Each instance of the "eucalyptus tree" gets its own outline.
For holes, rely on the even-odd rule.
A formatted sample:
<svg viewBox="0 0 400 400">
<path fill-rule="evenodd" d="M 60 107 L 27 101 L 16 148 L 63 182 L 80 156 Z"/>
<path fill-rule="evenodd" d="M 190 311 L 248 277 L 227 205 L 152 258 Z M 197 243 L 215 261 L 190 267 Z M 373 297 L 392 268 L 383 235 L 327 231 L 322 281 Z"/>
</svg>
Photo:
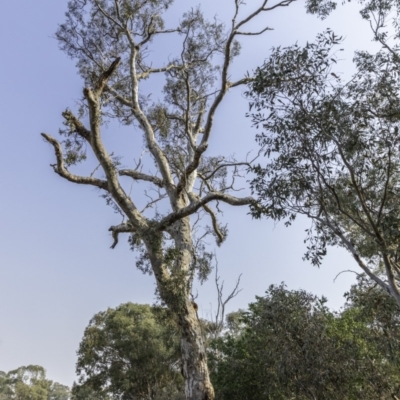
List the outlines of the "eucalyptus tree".
<svg viewBox="0 0 400 400">
<path fill-rule="evenodd" d="M 381 290 L 370 297 L 368 292 L 372 286 L 353 287 L 345 309 L 337 314 L 326 307 L 326 300 L 301 290 L 288 290 L 282 285 L 270 287 L 262 297 L 257 297 L 255 302 L 250 304 L 248 309 L 236 314 L 236 322 L 222 337 L 212 342 L 212 347 L 220 352 L 210 352 L 210 368 L 217 398 L 223 400 L 316 399 L 397 399 L 400 392 L 398 372 L 398 347 L 396 343 L 398 327 L 393 322 L 398 320 L 399 311 L 394 300 Z M 378 304 L 371 298 L 383 300 Z M 393 347 L 387 346 L 391 341 Z"/>
<path fill-rule="evenodd" d="M 238 161 L 225 154 L 210 157 L 206 153 L 212 136 L 217 134 L 213 126 L 217 111 L 228 92 L 251 81 L 251 77 L 246 75 L 235 81 L 230 80 L 231 64 L 241 49 L 237 39 L 246 36 L 260 35 L 270 29 L 270 20 L 258 31 L 253 31 L 250 24 L 253 20 L 281 7 L 287 7 L 297 0 L 257 1 L 249 12 L 242 0 L 233 0 L 225 6 L 232 11 L 226 26 L 216 18 L 208 22 L 198 7 L 183 14 L 177 26 L 167 27 L 163 15 L 172 4 L 173 0 L 70 0 L 65 22 L 59 26 L 56 36 L 62 50 L 77 61 L 77 68 L 84 82 L 83 98 L 78 113 L 67 108 L 63 114 L 65 129 L 60 130 L 64 140 L 59 141 L 48 134 L 42 134 L 45 140 L 53 146 L 57 161 L 52 167 L 58 175 L 73 183 L 92 186 L 99 189 L 110 204 L 125 217 L 124 222 L 110 227 L 114 239 L 113 248 L 117 245 L 119 235 L 125 233 L 129 235 L 131 246 L 141 252 L 137 265 L 142 271 L 154 273 L 160 298 L 178 318 L 181 329 L 181 350 L 187 399 L 214 399 L 213 389 L 210 382 L 203 339 L 196 311 L 191 299 L 191 288 L 196 272 L 200 279 L 205 279 L 210 269 L 210 257 L 201 241 L 195 239 L 193 229 L 202 214 L 212 221 L 205 232 L 214 234 L 219 245 L 225 240 L 226 230 L 217 220 L 218 202 L 234 206 L 249 205 L 252 197 L 237 197 L 233 194 L 234 182 L 240 168 L 249 166 L 248 160 Z M 115 120 L 132 128 L 132 134 L 143 138 L 143 150 L 147 153 L 142 161 L 128 169 L 122 166 L 120 157 L 107 150 L 103 138 L 106 120 Z M 69 168 L 85 159 L 88 151 L 96 158 L 100 167 L 84 176 Z M 325 16 L 334 6 L 330 0 L 306 0 L 307 11 Z M 130 191 L 124 179 L 148 185 L 155 194 L 141 211 L 138 204 L 146 193 L 144 187 L 136 184 Z M 156 42 L 165 36 L 170 54 L 163 59 L 155 56 L 154 67 L 149 58 L 154 50 L 158 56 Z M 154 100 L 149 96 L 160 83 L 160 74 L 163 78 L 163 100 Z M 154 79 L 153 87 L 149 89 L 148 79 Z"/>
<path fill-rule="evenodd" d="M 72 392 L 77 399 L 90 397 L 92 391 L 92 398 L 111 399 L 132 399 L 159 400 L 168 398 L 172 400 L 178 400 L 183 398 L 183 379 L 180 372 L 181 366 L 179 354 L 179 336 L 177 326 L 167 309 L 160 307 L 152 307 L 148 305 L 125 303 L 116 308 L 97 313 L 90 321 L 79 347 L 76 372 L 79 378 L 79 384 L 74 386 Z"/>
<path fill-rule="evenodd" d="M 342 83 L 337 61 L 342 39 L 329 30 L 318 36 L 315 42 L 302 47 L 275 48 L 272 55 L 257 71 L 257 77 L 247 92 L 251 102 L 251 115 L 256 126 L 263 129 L 257 138 L 265 153 L 266 161 L 255 166 L 256 177 L 251 184 L 260 201 L 252 207 L 254 216 L 267 215 L 290 224 L 297 215 L 303 215 L 311 219 L 311 226 L 307 233 L 308 244 L 305 257 L 318 266 L 329 245 L 338 245 L 348 250 L 365 274 L 395 298 L 400 306 L 400 146 L 400 98 L 399 27 L 395 18 L 392 32 L 385 31 L 392 15 L 398 16 L 397 2 L 372 0 L 362 2 L 361 16 L 370 22 L 374 40 L 381 44 L 381 48 L 375 55 L 364 51 L 357 52 L 354 59 L 356 71 L 351 80 Z"/>
</svg>

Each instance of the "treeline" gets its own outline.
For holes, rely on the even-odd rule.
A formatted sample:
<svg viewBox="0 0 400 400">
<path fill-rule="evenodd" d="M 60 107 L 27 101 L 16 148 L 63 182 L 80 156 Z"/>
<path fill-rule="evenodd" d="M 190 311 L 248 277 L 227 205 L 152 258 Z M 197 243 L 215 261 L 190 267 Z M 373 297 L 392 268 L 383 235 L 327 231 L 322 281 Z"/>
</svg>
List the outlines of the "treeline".
<svg viewBox="0 0 400 400">
<path fill-rule="evenodd" d="M 69 387 L 56 382 L 46 379 L 46 372 L 43 367 L 36 365 L 29 365 L 20 367 L 7 373 L 0 371 L 0 400 L 70 400 L 70 391 Z"/>
<path fill-rule="evenodd" d="M 335 399 L 398 399 L 400 395 L 399 357 L 400 353 L 400 314 L 396 301 L 379 287 L 361 276 L 347 294 L 345 306 L 337 313 L 327 307 L 325 298 L 316 296 L 303 290 L 288 290 L 284 284 L 270 286 L 264 296 L 259 297 L 245 309 L 229 314 L 222 329 L 213 322 L 201 320 L 207 347 L 209 369 L 218 400 Z M 77 374 L 79 378 L 70 391 L 67 387 L 47 380 L 43 367 L 31 366 L 0 374 L 0 400 L 113 400 L 120 399 L 151 400 L 184 400 L 184 382 L 181 372 L 180 347 L 180 333 L 174 316 L 164 307 L 127 303 L 94 315 L 86 329 L 78 351 Z"/>
</svg>

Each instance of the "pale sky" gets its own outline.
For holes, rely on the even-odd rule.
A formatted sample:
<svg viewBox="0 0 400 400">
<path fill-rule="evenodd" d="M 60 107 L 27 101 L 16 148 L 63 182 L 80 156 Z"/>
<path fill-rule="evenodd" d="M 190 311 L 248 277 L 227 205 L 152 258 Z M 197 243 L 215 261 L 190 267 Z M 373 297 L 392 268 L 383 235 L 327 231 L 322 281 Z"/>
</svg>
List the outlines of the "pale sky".
<svg viewBox="0 0 400 400">
<path fill-rule="evenodd" d="M 59 50 L 53 35 L 59 23 L 63 23 L 67 0 L 15 0 L 2 3 L 2 20 L 0 26 L 0 48 L 3 55 L 0 70 L 0 118 L 3 143 L 0 149 L 0 178 L 3 193 L 0 202 L 0 370 L 7 371 L 23 365 L 38 364 L 46 368 L 49 378 L 68 385 L 75 379 L 76 351 L 89 320 L 96 313 L 125 302 L 154 303 L 154 279 L 141 273 L 135 266 L 135 254 L 131 252 L 124 237 L 115 250 L 109 250 L 112 241 L 107 228 L 121 221 L 92 188 L 74 185 L 58 177 L 48 165 L 54 162 L 54 152 L 39 134 L 45 132 L 55 136 L 62 125 L 61 112 L 67 107 L 74 109 L 81 95 L 82 83 L 71 60 Z M 355 274 L 346 273 L 333 280 L 340 271 L 357 268 L 351 257 L 342 250 L 330 249 L 322 267 L 318 269 L 303 261 L 305 229 L 310 225 L 306 220 L 297 221 L 290 229 L 267 220 L 253 221 L 245 208 L 225 208 L 223 219 L 229 226 L 228 240 L 218 249 L 210 239 L 210 247 L 217 252 L 220 275 L 228 291 L 242 272 L 241 292 L 229 305 L 230 311 L 247 306 L 257 295 L 261 296 L 270 284 L 286 283 L 289 289 L 304 289 L 329 298 L 328 305 L 337 310 L 344 303 L 343 294 L 354 281 Z M 239 78 L 261 64 L 273 46 L 313 41 L 317 33 L 329 27 L 346 38 L 338 70 L 345 76 L 351 75 L 351 60 L 355 49 L 374 49 L 368 25 L 358 14 L 356 4 L 342 6 L 324 22 L 305 14 L 303 1 L 295 5 L 261 17 L 260 26 L 266 23 L 276 30 L 259 37 L 245 37 L 242 54 L 237 60 L 232 73 Z M 250 121 L 245 117 L 247 102 L 239 89 L 229 94 L 218 113 L 209 154 L 242 155 L 257 149 Z M 204 0 L 199 3 L 208 16 L 218 15 L 221 20 L 230 20 L 233 0 Z M 205 317 L 211 315 L 216 299 L 213 277 L 199 289 L 200 314 Z M 177 20 L 183 12 L 197 5 L 200 1 L 178 0 L 171 10 L 167 21 Z M 111 125 L 109 142 L 116 146 L 135 132 L 123 130 L 117 125 Z M 249 11 L 259 4 L 259 0 L 247 0 Z M 156 61 L 159 53 L 151 55 Z"/>
</svg>

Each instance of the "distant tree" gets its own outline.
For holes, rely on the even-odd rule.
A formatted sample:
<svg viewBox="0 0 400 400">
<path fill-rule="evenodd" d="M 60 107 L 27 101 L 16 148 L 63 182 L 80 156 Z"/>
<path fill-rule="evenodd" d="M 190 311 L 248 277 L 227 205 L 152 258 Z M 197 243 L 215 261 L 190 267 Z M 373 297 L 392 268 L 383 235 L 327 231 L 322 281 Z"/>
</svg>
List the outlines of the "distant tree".
<svg viewBox="0 0 400 400">
<path fill-rule="evenodd" d="M 68 387 L 64 385 L 46 379 L 46 372 L 43 367 L 34 365 L 20 367 L 7 373 L 3 372 L 0 372 L 0 400 L 69 400 L 70 396 L 70 392 Z"/>
<path fill-rule="evenodd" d="M 79 384 L 74 386 L 72 392 L 76 400 L 90 398 L 127 400 L 131 399 L 156 400 L 170 399 L 175 400 L 184 398 L 183 378 L 181 374 L 181 367 L 179 345 L 179 331 L 176 323 L 165 308 L 129 303 L 125 303 L 114 309 L 109 309 L 94 316 L 86 329 L 78 351 L 77 372 L 79 379 Z"/>
<path fill-rule="evenodd" d="M 303 291 L 289 291 L 282 286 L 271 286 L 264 297 L 257 297 L 257 302 L 250 304 L 248 310 L 234 316 L 234 331 L 215 341 L 212 346 L 220 352 L 210 352 L 210 367 L 217 398 L 223 400 L 334 399 L 340 400 L 351 399 L 387 399 L 398 394 L 399 388 L 398 372 L 388 360 L 386 352 L 382 352 L 371 340 L 372 334 L 369 324 L 354 317 L 354 308 L 350 307 L 341 315 L 333 313 L 326 308 L 324 298 L 319 298 Z"/>
<path fill-rule="evenodd" d="M 191 299 L 191 290 L 194 277 L 198 274 L 200 281 L 206 279 L 210 269 L 210 254 L 205 251 L 204 242 L 195 239 L 195 222 L 202 213 L 211 219 L 211 227 L 205 229 L 205 233 L 212 233 L 220 245 L 225 239 L 227 230 L 218 221 L 216 211 L 211 207 L 218 202 L 234 206 L 248 205 L 252 201 L 251 197 L 235 197 L 234 184 L 240 169 L 249 167 L 249 160 L 238 161 L 226 154 L 206 156 L 211 137 L 215 135 L 214 123 L 217 111 L 230 90 L 250 82 L 253 77 L 246 76 L 234 81 L 230 80 L 230 66 L 241 49 L 237 39 L 261 34 L 271 28 L 266 21 L 259 31 L 253 31 L 250 25 L 255 19 L 277 9 L 291 5 L 297 0 L 259 0 L 250 13 L 245 11 L 245 1 L 239 0 L 230 1 L 232 12 L 227 27 L 216 18 L 210 21 L 206 20 L 198 7 L 184 13 L 177 26 L 166 27 L 163 17 L 173 0 L 70 0 L 66 19 L 56 33 L 61 49 L 77 62 L 77 68 L 85 83 L 84 96 L 79 115 L 68 109 L 63 113 L 66 128 L 60 131 L 64 138 L 62 144 L 48 134 L 43 134 L 44 139 L 53 146 L 57 160 L 53 167 L 55 172 L 63 178 L 73 183 L 95 187 L 102 191 L 105 198 L 124 218 L 124 222 L 110 228 L 114 238 L 113 248 L 117 245 L 119 233 L 130 234 L 130 244 L 142 254 L 137 264 L 142 271 L 154 273 L 160 298 L 178 318 L 181 329 L 181 353 L 187 398 L 194 400 L 212 400 L 214 396 L 209 377 L 205 349 L 199 321 Z M 143 149 L 146 155 L 130 168 L 123 168 L 121 158 L 106 149 L 103 139 L 105 133 L 103 127 L 107 120 L 114 120 L 134 128 L 135 134 L 143 137 Z M 67 168 L 86 159 L 87 152 L 95 157 L 100 167 L 83 177 L 72 172 Z M 307 11 L 325 16 L 335 5 L 331 0 L 305 0 Z M 154 68 L 148 56 L 154 51 L 153 45 L 157 38 L 168 36 L 168 52 L 163 61 L 158 55 Z M 155 85 L 162 88 L 164 100 L 150 98 L 154 88 L 142 82 L 164 74 L 164 81 L 155 80 Z M 125 177 L 152 187 L 149 191 L 123 184 Z M 151 197 L 141 211 L 138 201 L 145 194 Z"/>
<path fill-rule="evenodd" d="M 398 21 L 399 3 L 391 0 L 362 0 L 361 16 L 370 22 L 374 39 L 383 46 L 375 55 L 364 51 L 355 53 L 356 72 L 350 81 L 343 83 L 339 76 L 336 54 L 342 39 L 329 30 L 319 35 L 315 42 L 302 47 L 297 45 L 286 48 L 275 48 L 266 62 L 257 71 L 257 76 L 248 91 L 253 122 L 261 131 L 256 137 L 267 158 L 254 167 L 256 177 L 252 182 L 252 188 L 259 198 L 253 203 L 252 214 L 256 217 L 266 215 L 276 220 L 285 220 L 289 226 L 298 214 L 311 218 L 311 226 L 307 233 L 307 251 L 304 257 L 316 265 L 320 264 L 328 246 L 340 246 L 346 249 L 366 275 L 394 297 L 400 306 L 400 137 L 399 133 L 400 121 L 400 33 Z M 394 15 L 393 32 L 388 32 L 386 27 Z"/>
<path fill-rule="evenodd" d="M 68 386 L 60 384 L 60 383 L 49 381 L 48 394 L 48 400 L 69 400 L 70 398 L 70 389 Z"/>
</svg>

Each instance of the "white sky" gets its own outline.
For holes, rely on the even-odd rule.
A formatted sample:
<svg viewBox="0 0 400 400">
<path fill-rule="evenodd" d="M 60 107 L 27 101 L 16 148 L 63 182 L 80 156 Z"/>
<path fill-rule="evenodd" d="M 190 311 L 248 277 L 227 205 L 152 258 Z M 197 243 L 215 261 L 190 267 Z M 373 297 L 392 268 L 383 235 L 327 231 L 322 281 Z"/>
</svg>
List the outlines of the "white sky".
<svg viewBox="0 0 400 400">
<path fill-rule="evenodd" d="M 143 276 L 135 267 L 135 257 L 122 237 L 115 251 L 109 249 L 112 241 L 107 228 L 120 221 L 93 189 L 70 184 L 53 173 L 48 164 L 55 162 L 51 147 L 42 141 L 40 131 L 56 136 L 62 122 L 61 112 L 67 107 L 73 108 L 81 95 L 82 83 L 75 70 L 74 63 L 58 50 L 57 42 L 52 37 L 66 10 L 66 1 L 42 0 L 3 1 L 0 29 L 0 47 L 2 54 L 0 81 L 0 108 L 2 144 L 0 148 L 0 180 L 2 187 L 0 216 L 0 370 L 7 371 L 23 365 L 38 364 L 46 368 L 49 378 L 68 385 L 75 379 L 76 352 L 85 327 L 95 313 L 125 302 L 152 303 L 154 299 L 154 277 Z M 270 284 L 285 281 L 290 289 L 302 288 L 319 295 L 327 295 L 331 307 L 337 309 L 343 304 L 343 294 L 354 280 L 353 273 L 341 274 L 334 284 L 333 279 L 341 270 L 357 269 L 351 258 L 342 250 L 330 249 L 323 265 L 318 269 L 302 261 L 304 232 L 308 225 L 306 220 L 297 221 L 290 229 L 267 220 L 255 221 L 251 219 L 246 208 L 227 208 L 222 219 L 230 225 L 227 242 L 217 252 L 220 274 L 228 292 L 239 274 L 243 273 L 241 286 L 244 290 L 230 304 L 230 311 L 245 307 L 258 295 L 262 295 Z M 311 42 L 317 33 L 329 27 L 345 38 L 343 60 L 338 69 L 345 77 L 351 73 L 351 59 L 355 49 L 372 49 L 368 24 L 360 19 L 355 4 L 345 5 L 323 22 L 306 14 L 301 0 L 294 6 L 263 16 L 260 24 L 267 22 L 275 30 L 260 37 L 244 37 L 242 53 L 233 70 L 233 74 L 239 77 L 262 63 L 272 46 Z M 242 155 L 257 147 L 254 138 L 255 131 L 245 117 L 248 106 L 239 89 L 231 93 L 219 111 L 209 154 Z M 207 15 L 229 20 L 233 0 L 204 0 L 200 2 Z M 212 279 L 199 290 L 200 315 L 209 316 L 216 299 L 214 283 Z M 170 13 L 170 18 L 177 19 L 182 12 L 197 5 L 198 1 L 178 0 Z M 108 140 L 112 145 L 127 139 L 128 132 L 113 125 Z M 249 11 L 259 4 L 259 0 L 247 0 Z"/>
</svg>

